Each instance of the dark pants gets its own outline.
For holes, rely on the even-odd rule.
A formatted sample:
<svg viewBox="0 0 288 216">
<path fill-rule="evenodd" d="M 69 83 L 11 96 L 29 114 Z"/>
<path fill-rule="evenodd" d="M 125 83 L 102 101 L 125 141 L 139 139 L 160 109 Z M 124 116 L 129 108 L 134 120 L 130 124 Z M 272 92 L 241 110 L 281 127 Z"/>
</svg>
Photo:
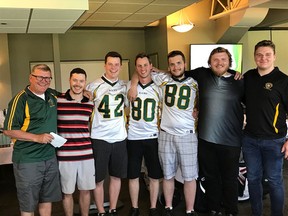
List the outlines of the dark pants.
<svg viewBox="0 0 288 216">
<path fill-rule="evenodd" d="M 262 198 L 263 190 L 262 186 L 263 172 L 265 173 L 265 178 L 269 179 L 268 180 L 271 206 L 271 216 L 283 216 L 284 202 L 284 193 L 285 195 L 283 180 L 283 161 L 284 153 L 281 152 L 282 147 L 285 142 L 285 137 L 278 139 L 267 140 L 261 139 L 256 139 L 248 136 L 244 136 L 243 141 L 243 153 L 247 168 L 248 187 L 249 189 L 250 200 L 252 211 L 253 216 L 261 216 L 263 208 L 262 203 Z"/>
<path fill-rule="evenodd" d="M 237 178 L 239 173 L 239 167 L 240 147 L 234 147 L 212 143 L 201 139 L 199 139 L 198 148 L 198 152 L 200 173 L 205 179 L 205 185 L 207 201 L 209 210 L 221 211 L 221 204 L 223 204 L 226 213 L 236 214 L 238 213 L 238 209 L 237 205 L 238 201 L 238 182 Z"/>
</svg>

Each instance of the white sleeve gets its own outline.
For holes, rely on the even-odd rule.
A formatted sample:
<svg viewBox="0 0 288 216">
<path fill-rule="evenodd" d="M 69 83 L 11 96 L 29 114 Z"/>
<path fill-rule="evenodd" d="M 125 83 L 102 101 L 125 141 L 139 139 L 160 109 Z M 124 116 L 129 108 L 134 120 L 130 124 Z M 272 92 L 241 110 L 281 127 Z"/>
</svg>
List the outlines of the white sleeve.
<svg viewBox="0 0 288 216">
<path fill-rule="evenodd" d="M 128 94 L 128 92 L 131 86 L 131 81 L 129 81 L 126 86 L 126 92 L 124 100 L 125 107 L 129 107 L 130 103 L 127 96 Z"/>
<path fill-rule="evenodd" d="M 161 86 L 161 85 L 165 85 L 171 78 L 170 74 L 162 72 L 152 72 L 151 75 L 152 79 L 156 85 Z"/>
</svg>

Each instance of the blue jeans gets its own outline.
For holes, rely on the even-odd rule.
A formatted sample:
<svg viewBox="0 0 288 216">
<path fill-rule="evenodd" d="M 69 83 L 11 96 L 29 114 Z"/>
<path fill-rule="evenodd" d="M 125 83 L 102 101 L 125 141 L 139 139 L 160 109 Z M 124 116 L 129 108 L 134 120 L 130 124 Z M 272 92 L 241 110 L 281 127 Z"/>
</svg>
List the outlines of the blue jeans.
<svg viewBox="0 0 288 216">
<path fill-rule="evenodd" d="M 284 188 L 282 171 L 283 167 L 283 159 L 284 153 L 281 153 L 281 149 L 285 141 L 285 137 L 283 138 L 271 140 L 256 139 L 248 136 L 244 136 L 243 140 L 243 144 L 242 148 L 247 168 L 248 187 L 249 189 L 250 200 L 252 211 L 252 216 L 262 216 L 262 201 L 263 191 L 262 184 L 263 174 L 267 180 L 268 179 L 271 207 L 271 216 L 283 216 L 284 202 Z"/>
</svg>

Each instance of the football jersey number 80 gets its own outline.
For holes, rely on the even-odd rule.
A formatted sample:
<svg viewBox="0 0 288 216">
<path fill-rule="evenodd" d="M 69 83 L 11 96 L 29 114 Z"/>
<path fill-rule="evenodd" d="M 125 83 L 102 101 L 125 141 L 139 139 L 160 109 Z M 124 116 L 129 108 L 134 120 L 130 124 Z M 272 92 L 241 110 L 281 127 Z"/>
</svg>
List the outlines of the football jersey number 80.
<svg viewBox="0 0 288 216">
<path fill-rule="evenodd" d="M 138 121 L 142 118 L 141 117 L 147 122 L 151 122 L 154 120 L 155 116 L 155 110 L 156 102 L 155 100 L 151 98 L 146 98 L 145 100 L 141 100 L 138 96 L 132 104 L 132 118 L 137 121 Z M 142 114 L 143 116 L 140 115 Z"/>
</svg>

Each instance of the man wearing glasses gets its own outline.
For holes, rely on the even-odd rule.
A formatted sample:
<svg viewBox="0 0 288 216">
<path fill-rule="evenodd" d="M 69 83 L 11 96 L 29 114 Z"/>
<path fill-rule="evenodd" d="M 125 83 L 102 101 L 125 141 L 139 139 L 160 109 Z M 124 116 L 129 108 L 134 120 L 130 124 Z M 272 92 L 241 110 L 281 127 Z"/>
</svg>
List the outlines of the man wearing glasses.
<svg viewBox="0 0 288 216">
<path fill-rule="evenodd" d="M 50 144 L 53 138 L 50 132 L 56 132 L 57 126 L 57 100 L 55 96 L 57 92 L 49 88 L 52 77 L 50 68 L 44 64 L 38 64 L 33 67 L 29 77 L 30 84 L 23 90 L 18 93 L 9 103 L 7 116 L 4 125 L 4 134 L 14 139 L 14 148 L 12 160 L 17 190 L 17 195 L 20 207 L 21 216 L 32 216 L 38 204 L 40 216 L 51 215 L 52 207 L 52 202 L 60 201 L 62 198 L 57 161 L 54 147 Z"/>
</svg>

